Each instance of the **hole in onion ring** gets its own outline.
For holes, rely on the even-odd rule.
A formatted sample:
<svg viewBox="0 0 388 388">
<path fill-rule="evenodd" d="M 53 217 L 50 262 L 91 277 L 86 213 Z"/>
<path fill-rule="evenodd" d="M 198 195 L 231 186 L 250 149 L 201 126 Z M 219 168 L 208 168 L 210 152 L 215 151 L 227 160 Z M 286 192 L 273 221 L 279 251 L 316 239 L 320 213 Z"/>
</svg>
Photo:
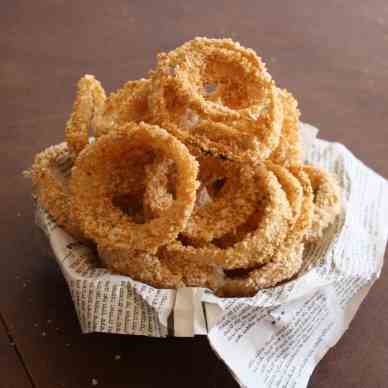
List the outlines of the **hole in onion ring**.
<svg viewBox="0 0 388 388">
<path fill-rule="evenodd" d="M 224 272 L 225 276 L 231 279 L 234 279 L 246 276 L 248 276 L 251 270 L 250 269 L 242 268 L 236 268 L 238 269 L 224 270 Z"/>
<path fill-rule="evenodd" d="M 144 213 L 142 196 L 140 196 L 136 193 L 120 193 L 115 195 L 112 199 L 113 205 L 119 208 L 125 214 L 131 217 L 133 221 L 137 224 L 145 224 L 145 217 Z"/>
<path fill-rule="evenodd" d="M 208 96 L 209 95 L 215 92 L 216 92 L 217 88 L 218 87 L 214 84 L 207 84 L 204 86 L 205 92 Z"/>
<path fill-rule="evenodd" d="M 197 162 L 184 145 L 162 128 L 143 123 L 130 123 L 99 138 L 96 142 L 85 149 L 77 159 L 73 168 L 70 186 L 70 190 L 72 194 L 72 208 L 76 217 L 80 220 L 86 235 L 96 241 L 99 246 L 105 247 L 114 246 L 126 251 L 139 251 L 154 254 L 159 247 L 174 240 L 185 227 L 192 212 L 196 198 L 198 166 Z M 112 203 L 112 194 L 125 192 L 122 187 L 126 185 L 130 189 L 132 185 L 125 177 L 133 174 L 126 174 L 127 162 L 134 150 L 135 154 L 140 149 L 153 151 L 155 155 L 162 155 L 167 159 L 174 159 L 177 168 L 176 185 L 176 199 L 168 208 L 164 209 L 160 217 L 148 221 L 141 225 L 137 224 Z M 137 173 L 144 172 L 138 168 Z"/>
<path fill-rule="evenodd" d="M 224 105 L 232 109 L 243 109 L 251 107 L 259 100 L 264 97 L 263 90 L 257 82 L 248 82 L 242 83 L 241 80 L 246 79 L 246 69 L 240 63 L 227 62 L 227 58 L 222 55 L 209 55 L 205 60 L 205 68 L 203 76 L 203 87 L 207 95 L 208 100 Z"/>
</svg>

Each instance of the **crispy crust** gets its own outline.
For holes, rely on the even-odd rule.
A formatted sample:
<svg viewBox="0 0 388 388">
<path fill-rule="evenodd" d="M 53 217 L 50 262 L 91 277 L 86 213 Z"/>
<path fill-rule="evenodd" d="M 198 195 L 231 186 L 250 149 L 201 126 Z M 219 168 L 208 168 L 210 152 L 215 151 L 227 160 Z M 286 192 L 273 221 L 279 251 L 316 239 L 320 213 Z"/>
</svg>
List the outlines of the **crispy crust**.
<svg viewBox="0 0 388 388">
<path fill-rule="evenodd" d="M 219 296 L 251 296 L 260 289 L 274 286 L 282 281 L 289 279 L 297 273 L 302 265 L 303 253 L 303 240 L 306 233 L 311 226 L 313 215 L 313 191 L 309 179 L 301 167 L 293 167 L 291 171 L 299 181 L 303 188 L 303 202 L 301 210 L 297 219 L 294 225 L 290 230 L 287 237 L 273 257 L 270 262 L 259 268 L 253 270 L 243 277 L 229 278 L 225 278 L 223 287 L 218 290 Z"/>
<path fill-rule="evenodd" d="M 297 101 L 289 92 L 276 86 L 261 59 L 252 51 L 229 39 L 196 38 L 170 52 L 159 54 L 156 70 L 150 72 L 150 78 L 127 82 L 107 98 L 101 84 L 92 76 L 86 75 L 80 79 L 72 113 L 65 129 L 66 143 L 51 147 L 38 155 L 31 170 L 34 191 L 40 205 L 48 211 L 56 222 L 79 239 L 89 239 L 96 244 L 102 262 L 110 269 L 156 287 L 208 287 L 221 296 L 250 296 L 262 288 L 271 287 L 293 277 L 302 265 L 304 243 L 318 240 L 340 211 L 340 192 L 334 178 L 323 170 L 302 164 Z M 89 132 L 93 128 L 96 141 L 89 144 Z M 63 167 L 72 170 L 62 175 Z"/>
<path fill-rule="evenodd" d="M 260 216 L 255 221 L 255 229 L 233 245 L 224 249 L 211 244 L 201 247 L 195 247 L 183 244 L 179 241 L 174 241 L 166 246 L 166 250 L 170 255 L 192 260 L 194 262 L 204 264 L 219 265 L 226 269 L 247 268 L 268 262 L 284 239 L 288 233 L 289 222 L 292 217 L 290 206 L 286 196 L 274 174 L 267 169 L 264 165 L 257 165 L 255 171 L 255 175 L 259 189 L 262 191 L 263 195 L 257 205 Z"/>
<path fill-rule="evenodd" d="M 96 123 L 95 130 L 95 136 L 99 137 L 118 127 L 132 121 L 138 123 L 142 121 L 146 122 L 150 122 L 150 114 L 148 104 L 148 97 L 150 86 L 150 82 L 147 78 L 134 81 L 129 81 L 123 85 L 120 89 L 110 95 L 106 100 L 103 112 L 100 118 Z"/>
<path fill-rule="evenodd" d="M 34 193 L 40 206 L 44 208 L 53 218 L 55 222 L 76 238 L 83 240 L 84 236 L 78 224 L 70 211 L 68 183 L 69 185 L 69 174 L 73 161 L 69 154 L 68 148 L 66 143 L 62 143 L 57 145 L 49 147 L 36 156 L 32 167 L 30 173 L 32 180 Z"/>
<path fill-rule="evenodd" d="M 170 190 L 173 184 L 172 180 L 176 180 L 172 176 L 174 168 L 173 160 L 159 157 L 154 160 L 154 162 L 146 167 L 145 174 L 146 186 L 144 194 L 144 209 L 146 218 L 150 219 L 159 217 L 173 204 L 174 198 L 173 194 Z"/>
<path fill-rule="evenodd" d="M 301 164 L 302 158 L 302 152 L 299 129 L 299 122 L 300 112 L 298 109 L 296 99 L 287 90 L 283 89 L 284 90 L 279 90 L 283 106 L 284 114 L 283 127 L 282 132 L 278 146 L 270 156 L 271 161 L 277 164 L 289 166 L 297 164 Z"/>
<path fill-rule="evenodd" d="M 290 220 L 290 225 L 293 226 L 300 215 L 302 208 L 303 199 L 304 195 L 303 192 L 303 188 L 298 178 L 294 176 L 290 170 L 282 166 L 277 165 L 270 161 L 266 161 L 266 166 L 276 177 L 281 185 L 286 194 L 287 198 L 292 210 L 292 217 Z"/>
<path fill-rule="evenodd" d="M 259 195 L 258 188 L 255 179 L 254 170 L 252 167 L 235 162 L 218 159 L 209 155 L 204 155 L 198 159 L 200 166 L 200 179 L 203 184 L 208 187 L 207 191 L 212 195 L 212 187 L 219 182 L 223 182 L 223 186 L 214 194 L 211 201 L 204 205 L 195 207 L 186 227 L 182 234 L 191 241 L 200 243 L 209 242 L 233 231 L 245 222 L 254 212 L 256 208 Z M 240 193 L 237 191 L 244 186 Z"/>
<path fill-rule="evenodd" d="M 155 253 L 158 247 L 175 239 L 184 228 L 191 213 L 194 205 L 198 183 L 196 179 L 198 170 L 197 163 L 184 145 L 161 128 L 143 123 L 137 124 L 131 123 L 100 138 L 94 143 L 88 146 L 78 157 L 73 168 L 70 186 L 72 197 L 71 203 L 74 214 L 81 224 L 85 234 L 102 246 L 115 246 L 124 247 L 130 250 L 137 250 Z M 176 199 L 171 207 L 165 211 L 161 217 L 142 224 L 136 224 L 120 209 L 113 205 L 112 198 L 115 188 L 115 169 L 126 156 L 140 147 L 146 147 L 146 149 L 161 153 L 174 160 L 177 168 Z"/>
<path fill-rule="evenodd" d="M 125 248 L 100 245 L 98 245 L 98 254 L 103 263 L 110 269 L 114 271 L 131 277 L 136 280 L 147 283 L 155 287 L 166 288 L 175 288 L 184 287 L 185 285 L 182 274 L 178 273 L 173 273 L 166 264 L 161 261 L 158 255 L 146 252 L 132 251 Z"/>
<path fill-rule="evenodd" d="M 89 142 L 89 132 L 92 126 L 93 126 L 101 120 L 101 115 L 105 105 L 106 96 L 105 92 L 100 83 L 91 75 L 85 75 L 78 81 L 78 91 L 75 100 L 72 113 L 66 125 L 65 132 L 65 139 L 71 152 L 77 155 Z"/>
<path fill-rule="evenodd" d="M 333 176 L 322 169 L 309 165 L 305 165 L 303 168 L 304 172 L 308 175 L 314 192 L 314 213 L 312 225 L 305 237 L 306 241 L 318 241 L 322 236 L 324 231 L 335 219 L 340 212 L 341 208 L 340 195 L 340 189 Z"/>
<path fill-rule="evenodd" d="M 217 290 L 222 286 L 224 278 L 224 273 L 222 267 L 213 265 L 200 264 L 182 256 L 173 256 L 168 253 L 165 248 L 162 248 L 160 252 L 161 261 L 175 274 L 182 276 L 182 279 L 186 286 L 191 287 L 205 287 L 213 290 Z"/>
<path fill-rule="evenodd" d="M 240 160 L 265 160 L 279 143 L 283 118 L 283 110 L 278 91 L 260 58 L 252 50 L 246 49 L 228 39 L 217 39 L 197 38 L 167 54 L 159 54 L 157 68 L 153 74 L 149 103 L 155 122 L 166 128 L 183 141 L 193 144 L 221 155 L 227 150 L 230 158 Z M 207 84 L 216 84 L 217 88 L 214 93 L 207 94 L 205 89 Z"/>
</svg>

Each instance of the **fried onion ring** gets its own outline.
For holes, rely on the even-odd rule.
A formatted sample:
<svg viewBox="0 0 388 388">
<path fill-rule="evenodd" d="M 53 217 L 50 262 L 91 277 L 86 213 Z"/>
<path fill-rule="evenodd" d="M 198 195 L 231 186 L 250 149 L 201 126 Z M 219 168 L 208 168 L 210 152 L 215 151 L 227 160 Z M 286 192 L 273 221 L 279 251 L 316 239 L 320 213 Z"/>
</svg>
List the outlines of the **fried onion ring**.
<svg viewBox="0 0 388 388">
<path fill-rule="evenodd" d="M 202 247 L 195 247 L 183 244 L 179 241 L 174 241 L 166 246 L 166 251 L 171 255 L 202 264 L 213 265 L 219 265 L 226 269 L 247 268 L 268 262 L 284 239 L 287 234 L 290 220 L 292 216 L 290 206 L 286 196 L 274 174 L 267 169 L 264 165 L 257 165 L 255 169 L 255 178 L 257 182 L 258 188 L 263 194 L 261 200 L 257 204 L 260 216 L 255 221 L 255 229 L 233 245 L 224 249 L 218 247 L 213 244 L 209 244 Z"/>
<path fill-rule="evenodd" d="M 208 265 L 202 265 L 192 261 L 188 258 L 183 258 L 180 256 L 173 256 L 168 254 L 166 250 L 162 247 L 160 256 L 163 264 L 167 265 L 173 273 L 181 275 L 186 286 L 193 287 L 202 287 L 217 290 L 223 285 L 224 273 L 220 266 Z"/>
<path fill-rule="evenodd" d="M 166 258 L 162 251 L 155 254 L 137 251 L 130 251 L 126 249 L 98 245 L 98 253 L 101 260 L 106 267 L 121 274 L 129 276 L 138 281 L 144 282 L 158 288 L 176 288 L 189 286 L 194 287 L 206 287 L 215 290 L 219 288 L 222 284 L 224 276 L 222 270 L 216 268 L 211 266 L 201 266 L 197 264 L 175 260 L 170 257 Z"/>
<path fill-rule="evenodd" d="M 68 189 L 70 171 L 74 161 L 70 157 L 67 144 L 62 143 L 57 145 L 49 147 L 40 153 L 35 157 L 34 163 L 30 171 L 33 185 L 33 191 L 40 206 L 46 210 L 58 225 L 62 227 L 70 234 L 74 237 L 83 240 L 84 236 L 78 224 L 70 211 L 69 194 L 69 187 Z"/>
<path fill-rule="evenodd" d="M 289 221 L 289 226 L 292 227 L 299 216 L 301 210 L 303 198 L 303 189 L 297 178 L 287 169 L 281 166 L 275 164 L 267 160 L 266 167 L 275 175 L 285 192 L 292 211 L 292 216 Z M 246 234 L 255 230 L 256 225 L 255 220 L 258 216 L 254 217 L 249 217 L 246 223 L 237 228 L 236 230 L 223 236 L 215 241 L 216 245 L 222 248 L 225 248 L 234 244 L 244 238 Z M 262 213 L 261 215 L 258 217 L 262 217 Z"/>
<path fill-rule="evenodd" d="M 224 281 L 223 287 L 217 293 L 222 296 L 251 296 L 260 289 L 274 286 L 282 281 L 289 279 L 297 273 L 302 265 L 303 253 L 303 240 L 312 223 L 314 206 L 313 201 L 313 191 L 308 177 L 301 167 L 294 167 L 290 170 L 299 180 L 303 188 L 303 193 L 304 197 L 302 207 L 294 226 L 290 231 L 286 239 L 280 247 L 270 262 L 259 268 L 254 269 L 244 276 L 236 277 L 227 277 Z"/>
<path fill-rule="evenodd" d="M 169 130 L 182 141 L 198 145 L 205 150 L 210 150 L 222 155 L 227 150 L 231 159 L 262 160 L 267 158 L 279 143 L 283 118 L 283 110 L 278 91 L 260 58 L 251 50 L 244 48 L 228 39 L 218 39 L 196 38 L 171 52 L 159 55 L 157 68 L 153 74 L 149 102 L 154 121 Z M 210 93 L 206 91 L 208 85 L 216 85 L 215 92 Z M 213 125 L 222 121 L 222 125 Z"/>
<path fill-rule="evenodd" d="M 203 186 L 198 192 L 196 205 L 182 236 L 189 240 L 196 245 L 211 241 L 233 231 L 246 221 L 255 210 L 258 194 L 253 169 L 249 166 L 235 162 L 222 160 L 209 155 L 197 153 L 197 159 L 200 165 L 200 171 L 199 178 Z M 167 208 L 171 205 L 173 198 L 171 187 L 171 160 L 157 160 L 146 168 L 146 187 L 144 197 L 144 206 L 146 214 L 149 218 L 157 217 Z M 243 195 L 236 195 L 236 187 L 244 186 Z M 216 194 L 213 187 L 221 184 Z M 207 194 L 213 194 L 213 198 Z"/>
<path fill-rule="evenodd" d="M 102 246 L 124 248 L 130 251 L 143 251 L 151 253 L 155 253 L 160 246 L 174 240 L 185 227 L 193 209 L 196 197 L 198 164 L 183 144 L 164 130 L 158 127 L 143 123 L 138 124 L 130 123 L 101 137 L 94 143 L 85 148 L 76 160 L 72 172 L 70 187 L 72 195 L 72 208 L 75 216 L 79 220 L 86 235 Z M 177 170 L 176 185 L 176 198 L 171 206 L 164 211 L 162 215 L 143 224 L 137 224 L 119 208 L 114 205 L 112 199 L 115 193 L 115 172 L 132 152 L 138 151 L 142 146 L 146 152 L 152 152 L 163 155 L 174 160 Z"/>
<path fill-rule="evenodd" d="M 273 172 L 281 185 L 286 194 L 288 200 L 292 210 L 292 217 L 290 220 L 290 225 L 293 226 L 299 216 L 302 209 L 303 198 L 304 196 L 303 192 L 303 188 L 299 180 L 293 175 L 291 171 L 284 167 L 273 163 L 267 160 L 266 166 L 269 170 Z"/>
<path fill-rule="evenodd" d="M 156 158 L 152 164 L 146 166 L 146 186 L 144 194 L 144 209 L 146 217 L 150 219 L 160 217 L 166 209 L 168 209 L 172 204 L 174 199 L 173 184 L 171 175 L 174 165 L 171 159 Z"/>
<path fill-rule="evenodd" d="M 134 81 L 129 81 L 114 93 L 110 94 L 105 103 L 105 107 L 98 122 L 96 122 L 95 131 L 95 136 L 99 137 L 113 129 L 133 121 L 137 123 L 142 121 L 147 122 L 150 120 L 150 114 L 148 106 L 148 97 L 150 86 L 150 82 L 147 78 Z"/>
<path fill-rule="evenodd" d="M 340 212 L 341 207 L 340 196 L 340 189 L 333 176 L 322 169 L 309 165 L 305 165 L 303 169 L 310 179 L 314 194 L 314 215 L 311 228 L 306 235 L 306 241 L 318 241 L 322 236 L 324 231 L 334 220 Z"/>
<path fill-rule="evenodd" d="M 186 144 L 200 147 L 203 151 L 208 152 L 216 156 L 226 157 L 231 160 L 245 162 L 260 159 L 259 155 L 261 146 L 258 137 L 254 136 L 250 133 L 246 133 L 222 122 L 214 122 L 205 120 L 192 127 L 182 136 L 176 134 L 176 132 L 172 131 L 177 137 L 182 139 Z M 170 127 L 167 123 L 168 129 Z"/>
<path fill-rule="evenodd" d="M 299 121 L 300 113 L 297 107 L 297 101 L 286 89 L 280 90 L 280 94 L 283 106 L 284 114 L 283 128 L 279 143 L 277 147 L 271 155 L 270 158 L 274 163 L 289 166 L 289 165 L 300 164 L 302 159 L 302 153 L 299 129 Z"/>
<path fill-rule="evenodd" d="M 195 38 L 172 51 L 159 54 L 156 69 L 149 72 L 149 79 L 129 81 L 107 97 L 101 84 L 92 75 L 85 75 L 79 81 L 73 109 L 65 128 L 65 143 L 49 148 L 37 155 L 29 174 L 32 178 L 34 195 L 39 205 L 47 210 L 53 221 L 78 239 L 96 247 L 103 264 L 113 271 L 159 288 L 207 287 L 221 297 L 252 296 L 260 289 L 271 287 L 290 279 L 301 270 L 305 243 L 318 241 L 340 211 L 340 190 L 334 178 L 324 170 L 303 164 L 297 101 L 287 90 L 278 88 L 260 57 L 254 52 L 229 39 Z"/>
<path fill-rule="evenodd" d="M 182 234 L 192 242 L 209 242 L 233 231 L 245 222 L 254 213 L 257 203 L 259 194 L 257 185 L 255 180 L 254 169 L 247 165 L 225 160 L 218 159 L 209 155 L 205 155 L 198 159 L 200 166 L 200 180 L 205 186 L 213 199 L 203 206 L 196 206 Z M 244 187 L 241 196 L 235 190 Z M 214 193 L 214 189 L 217 185 L 220 186 Z"/>
<path fill-rule="evenodd" d="M 108 268 L 116 272 L 129 276 L 135 280 L 147 283 L 155 287 L 164 288 L 177 288 L 186 286 L 180 273 L 173 273 L 166 264 L 165 264 L 159 259 L 158 255 L 146 252 L 136 251 L 132 251 L 121 247 L 117 248 L 110 245 L 106 246 L 102 245 L 98 245 L 98 253 L 101 260 Z"/>
<path fill-rule="evenodd" d="M 78 91 L 74 102 L 73 111 L 66 125 L 65 132 L 65 139 L 68 145 L 70 151 L 76 155 L 89 143 L 89 130 L 99 122 L 101 121 L 101 116 L 104 108 L 106 97 L 105 92 L 100 83 L 91 75 L 85 75 L 78 81 Z"/>
</svg>

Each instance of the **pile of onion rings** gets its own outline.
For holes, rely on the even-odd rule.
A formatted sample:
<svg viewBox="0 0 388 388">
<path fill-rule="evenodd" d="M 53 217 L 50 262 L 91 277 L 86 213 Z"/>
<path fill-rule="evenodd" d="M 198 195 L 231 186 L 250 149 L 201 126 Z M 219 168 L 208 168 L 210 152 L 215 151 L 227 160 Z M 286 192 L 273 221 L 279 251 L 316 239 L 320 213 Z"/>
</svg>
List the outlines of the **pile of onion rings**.
<svg viewBox="0 0 388 388">
<path fill-rule="evenodd" d="M 34 194 L 40 206 L 46 209 L 56 223 L 78 239 L 95 247 L 103 265 L 111 270 L 159 288 L 206 287 L 223 297 L 252 296 L 260 289 L 272 287 L 297 275 L 302 265 L 304 244 L 317 242 L 335 220 L 341 209 L 340 190 L 335 178 L 321 168 L 303 164 L 299 127 L 299 112 L 296 99 L 287 91 L 279 88 L 256 53 L 229 39 L 196 38 L 170 52 L 159 54 L 156 67 L 147 78 L 128 82 L 116 91 L 107 96 L 101 84 L 93 76 L 85 75 L 79 82 L 73 109 L 65 129 L 65 142 L 47 149 L 37 155 L 31 170 Z"/>
</svg>

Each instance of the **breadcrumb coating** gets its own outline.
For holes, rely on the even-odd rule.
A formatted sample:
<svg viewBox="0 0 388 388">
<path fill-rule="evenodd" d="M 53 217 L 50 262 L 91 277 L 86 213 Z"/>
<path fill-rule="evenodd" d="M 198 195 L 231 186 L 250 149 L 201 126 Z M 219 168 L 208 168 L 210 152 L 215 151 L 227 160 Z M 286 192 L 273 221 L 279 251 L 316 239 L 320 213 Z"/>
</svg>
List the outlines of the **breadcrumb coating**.
<svg viewBox="0 0 388 388">
<path fill-rule="evenodd" d="M 55 222 L 75 237 L 95 244 L 102 263 L 112 271 L 159 288 L 205 287 L 224 297 L 242 297 L 254 295 L 259 289 L 273 287 L 296 276 L 302 264 L 304 243 L 318 241 L 341 210 L 340 189 L 334 177 L 322 169 L 303 164 L 297 100 L 290 92 L 277 86 L 259 55 L 229 39 L 195 38 L 170 52 L 159 54 L 156 68 L 150 72 L 148 79 L 129 81 L 107 97 L 99 81 L 93 75 L 85 75 L 79 80 L 73 110 L 65 128 L 65 142 L 48 148 L 37 155 L 30 171 L 34 193 L 40 206 L 46 209 Z"/>
</svg>

